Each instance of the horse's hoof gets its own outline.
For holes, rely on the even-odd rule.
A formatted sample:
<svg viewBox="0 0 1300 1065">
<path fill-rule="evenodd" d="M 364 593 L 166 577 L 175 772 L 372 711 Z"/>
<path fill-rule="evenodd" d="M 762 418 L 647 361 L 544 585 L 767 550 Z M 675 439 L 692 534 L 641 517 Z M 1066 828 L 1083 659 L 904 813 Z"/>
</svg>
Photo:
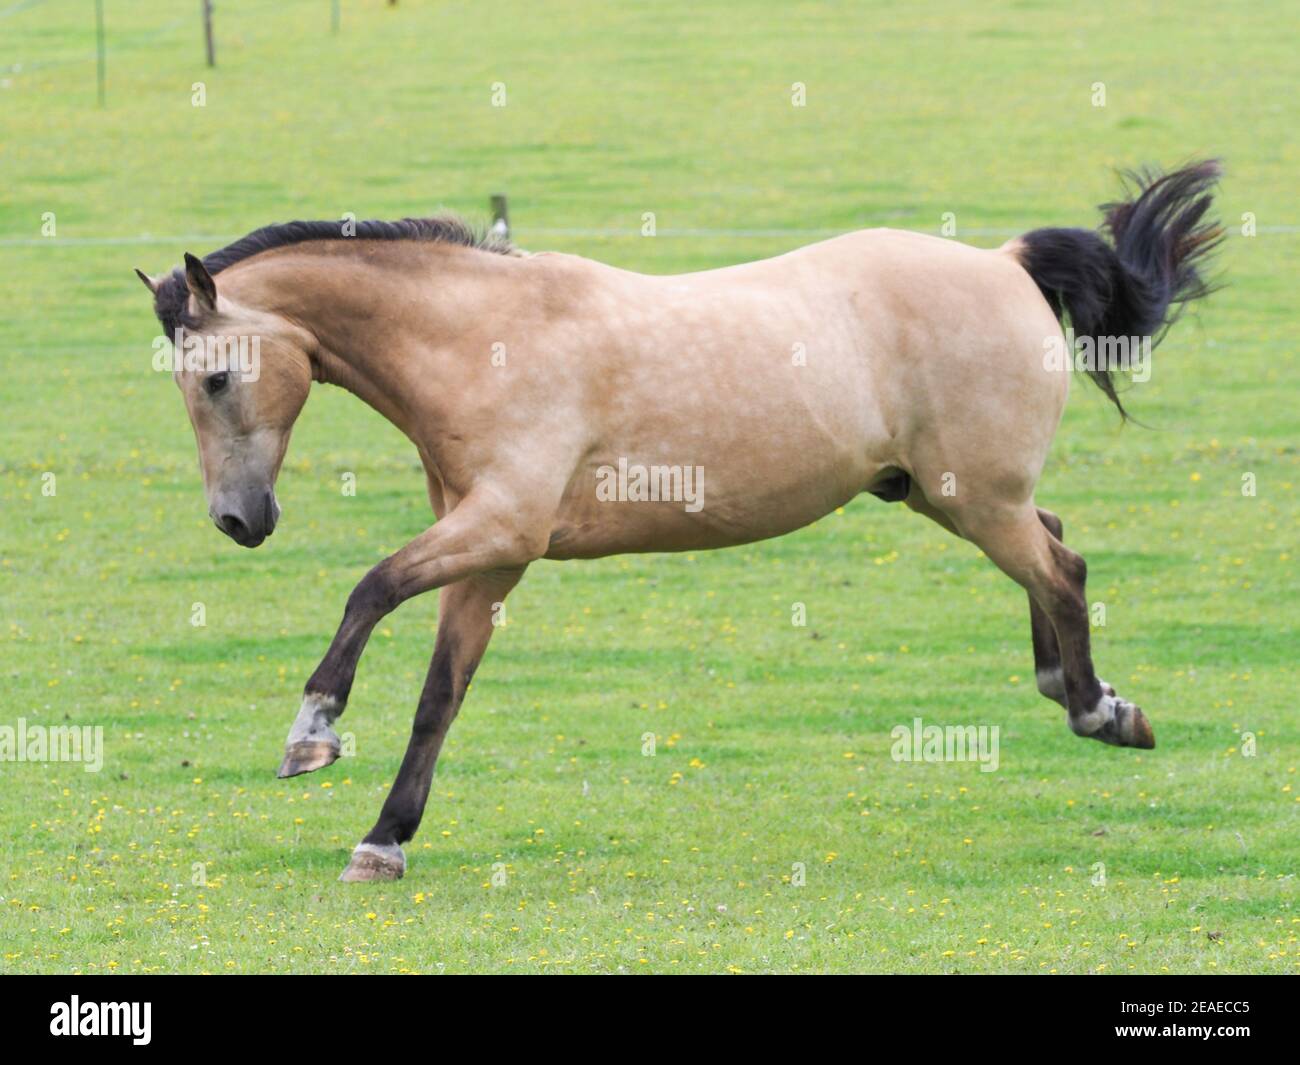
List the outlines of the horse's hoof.
<svg viewBox="0 0 1300 1065">
<path fill-rule="evenodd" d="M 1092 712 L 1077 719 L 1072 716 L 1070 720 L 1071 728 L 1079 735 L 1090 737 L 1111 745 L 1147 749 L 1155 748 L 1155 740 L 1151 725 L 1139 707 L 1115 695 L 1107 693 L 1103 695 Z"/>
<path fill-rule="evenodd" d="M 307 692 L 285 743 L 285 755 L 277 775 L 282 779 L 313 771 L 333 763 L 341 754 L 341 741 L 331 726 L 342 711 L 339 701 L 333 697 Z"/>
<path fill-rule="evenodd" d="M 396 880 L 403 877 L 405 869 L 405 859 L 401 847 L 396 844 L 381 845 L 362 842 L 354 849 L 350 863 L 338 879 L 344 882 L 363 882 Z"/>
<path fill-rule="evenodd" d="M 1156 745 L 1153 730 L 1148 720 L 1138 707 L 1133 706 L 1129 729 L 1129 736 L 1128 745 L 1142 749 L 1154 749 Z"/>
<path fill-rule="evenodd" d="M 282 763 L 276 775 L 280 778 L 287 778 L 306 773 L 328 766 L 340 757 L 341 745 L 336 736 L 332 743 L 328 740 L 298 742 L 287 747 Z"/>
</svg>

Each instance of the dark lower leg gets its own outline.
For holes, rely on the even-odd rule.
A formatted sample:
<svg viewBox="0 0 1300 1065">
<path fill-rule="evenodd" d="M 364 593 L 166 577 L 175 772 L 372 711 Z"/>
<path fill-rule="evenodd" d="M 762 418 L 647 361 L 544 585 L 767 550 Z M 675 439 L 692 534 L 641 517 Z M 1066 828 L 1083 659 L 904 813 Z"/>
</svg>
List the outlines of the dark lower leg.
<svg viewBox="0 0 1300 1065">
<path fill-rule="evenodd" d="M 1113 745 L 1149 748 L 1154 747 L 1154 738 L 1150 725 L 1138 707 L 1116 695 L 1114 689 L 1099 680 L 1093 667 L 1090 650 L 1090 630 L 1085 590 L 1086 564 L 1082 558 L 1054 539 L 1049 543 L 1058 579 L 1048 587 L 1044 604 L 1051 618 L 1059 642 L 1070 726 L 1077 734 L 1094 738 Z"/>
<path fill-rule="evenodd" d="M 1056 701 L 1065 707 L 1067 703 L 1060 648 L 1051 620 L 1030 594 L 1028 598 L 1030 611 L 1031 631 L 1037 686 L 1043 695 Z M 1059 517 L 1039 507 L 1037 511 L 1039 520 L 1057 542 L 1063 542 L 1063 527 Z"/>
<path fill-rule="evenodd" d="M 413 837 L 422 819 L 438 755 L 476 668 L 493 633 L 498 608 L 524 571 L 520 569 L 482 574 L 442 588 L 439 625 L 433 656 L 412 726 L 412 732 L 403 761 L 377 821 L 356 851 L 344 879 L 369 879 L 401 875 L 402 861 L 399 846 Z"/>
<path fill-rule="evenodd" d="M 478 663 L 478 658 L 471 657 L 473 649 L 453 644 L 439 637 L 413 724 L 410 740 L 393 786 L 386 798 L 376 824 L 362 842 L 381 845 L 405 843 L 413 837 L 421 821 L 438 755 Z"/>
<path fill-rule="evenodd" d="M 1103 693 L 1091 659 L 1089 626 L 1085 591 L 1086 565 L 1084 559 L 1053 538 L 1048 545 L 1055 572 L 1050 575 L 1043 592 L 1047 601 L 1045 613 L 1049 615 L 1057 640 L 1067 706 L 1073 724 L 1095 708 Z"/>
<path fill-rule="evenodd" d="M 350 594 L 342 621 L 325 655 L 305 686 L 305 696 L 320 696 L 333 700 L 340 714 L 346 705 L 360 657 L 375 627 L 397 604 L 381 563 L 370 571 Z"/>
</svg>

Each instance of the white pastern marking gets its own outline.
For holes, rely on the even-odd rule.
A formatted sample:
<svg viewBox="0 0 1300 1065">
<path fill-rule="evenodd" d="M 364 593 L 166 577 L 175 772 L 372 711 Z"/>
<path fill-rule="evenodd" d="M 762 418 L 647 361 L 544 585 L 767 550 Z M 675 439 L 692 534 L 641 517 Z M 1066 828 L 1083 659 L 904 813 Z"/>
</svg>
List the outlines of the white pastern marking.
<svg viewBox="0 0 1300 1065">
<path fill-rule="evenodd" d="M 1103 694 L 1093 709 L 1077 717 L 1072 715 L 1069 720 L 1072 731 L 1081 736 L 1091 736 L 1111 721 L 1116 715 L 1117 706 L 1121 700 L 1117 697 Z"/>
<path fill-rule="evenodd" d="M 1044 695 L 1059 700 L 1064 700 L 1066 692 L 1064 678 L 1063 668 L 1059 666 L 1051 669 L 1036 671 L 1036 680 L 1039 691 Z"/>
<path fill-rule="evenodd" d="M 337 744 L 339 740 L 330 725 L 342 713 L 338 700 L 331 696 L 308 693 L 304 698 L 286 741 L 286 747 L 302 742 L 327 742 Z"/>
</svg>

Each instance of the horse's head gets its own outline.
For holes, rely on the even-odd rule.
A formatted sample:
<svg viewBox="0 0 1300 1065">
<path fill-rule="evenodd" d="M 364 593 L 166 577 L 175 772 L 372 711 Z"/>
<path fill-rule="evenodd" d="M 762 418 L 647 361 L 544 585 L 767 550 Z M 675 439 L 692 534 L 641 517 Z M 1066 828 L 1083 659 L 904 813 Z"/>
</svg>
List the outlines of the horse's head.
<svg viewBox="0 0 1300 1065">
<path fill-rule="evenodd" d="M 171 369 L 184 398 L 196 437 L 209 514 L 216 526 L 243 547 L 257 547 L 272 533 L 280 513 L 273 491 L 294 422 L 305 401 L 311 386 L 310 334 L 283 317 L 243 305 L 218 290 L 211 273 L 197 257 L 186 254 L 185 267 L 158 281 L 136 271 L 154 295 L 154 308 L 171 344 L 156 342 L 155 365 Z"/>
</svg>

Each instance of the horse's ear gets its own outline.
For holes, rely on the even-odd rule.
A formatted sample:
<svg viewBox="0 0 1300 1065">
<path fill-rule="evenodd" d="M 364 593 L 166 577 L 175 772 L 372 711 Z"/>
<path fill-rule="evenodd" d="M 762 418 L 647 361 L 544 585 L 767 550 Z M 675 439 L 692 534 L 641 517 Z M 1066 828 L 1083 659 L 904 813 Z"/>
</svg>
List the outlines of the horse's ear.
<svg viewBox="0 0 1300 1065">
<path fill-rule="evenodd" d="M 137 268 L 136 267 L 135 273 L 150 291 L 152 294 L 156 295 L 158 288 L 158 282 L 149 275 Z"/>
<path fill-rule="evenodd" d="M 215 310 L 217 297 L 215 283 L 207 269 L 198 258 L 187 252 L 184 256 L 186 285 L 190 293 L 203 310 L 210 311 Z"/>
</svg>

